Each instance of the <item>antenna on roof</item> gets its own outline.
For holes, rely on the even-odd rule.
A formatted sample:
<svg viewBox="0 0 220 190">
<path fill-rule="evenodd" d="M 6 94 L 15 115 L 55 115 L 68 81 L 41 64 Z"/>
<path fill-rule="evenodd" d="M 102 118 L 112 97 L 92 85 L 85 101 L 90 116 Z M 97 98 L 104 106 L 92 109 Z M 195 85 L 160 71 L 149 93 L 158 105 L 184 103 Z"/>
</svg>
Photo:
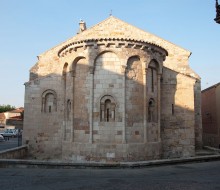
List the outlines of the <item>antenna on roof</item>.
<svg viewBox="0 0 220 190">
<path fill-rule="evenodd" d="M 109 16 L 112 16 L 112 10 L 110 10 L 110 12 Z"/>
</svg>

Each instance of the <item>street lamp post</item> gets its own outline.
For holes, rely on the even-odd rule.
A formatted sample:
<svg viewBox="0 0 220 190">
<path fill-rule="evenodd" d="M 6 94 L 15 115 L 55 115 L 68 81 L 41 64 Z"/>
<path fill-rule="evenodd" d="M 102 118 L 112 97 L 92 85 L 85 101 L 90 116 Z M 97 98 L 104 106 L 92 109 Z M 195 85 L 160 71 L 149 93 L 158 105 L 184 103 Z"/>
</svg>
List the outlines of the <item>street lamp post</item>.
<svg viewBox="0 0 220 190">
<path fill-rule="evenodd" d="M 220 5 L 218 4 L 218 0 L 216 0 L 216 18 L 214 19 L 216 22 L 216 23 L 220 24 Z"/>
</svg>

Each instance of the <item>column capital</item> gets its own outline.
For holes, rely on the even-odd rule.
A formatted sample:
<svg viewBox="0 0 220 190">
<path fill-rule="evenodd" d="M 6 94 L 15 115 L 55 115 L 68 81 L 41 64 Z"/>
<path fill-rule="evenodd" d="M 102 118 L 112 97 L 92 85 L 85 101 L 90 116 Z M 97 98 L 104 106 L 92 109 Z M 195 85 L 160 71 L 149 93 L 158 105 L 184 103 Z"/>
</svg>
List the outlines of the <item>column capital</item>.
<svg viewBox="0 0 220 190">
<path fill-rule="evenodd" d="M 75 78 L 76 74 L 75 70 L 71 70 L 70 73 L 73 78 L 74 76 Z"/>
<path fill-rule="evenodd" d="M 152 56 L 148 55 L 149 56 L 145 56 L 142 60 L 145 64 L 145 67 L 149 64 L 152 59 Z"/>
<path fill-rule="evenodd" d="M 143 71 L 143 75 L 146 75 L 148 70 L 148 68 L 144 68 Z"/>
<path fill-rule="evenodd" d="M 145 57 L 143 60 L 144 63 L 149 63 L 152 59 L 150 55 L 149 57 Z"/>
<path fill-rule="evenodd" d="M 94 74 L 94 71 L 95 67 L 93 66 L 89 66 L 89 70 L 90 74 Z"/>
<path fill-rule="evenodd" d="M 123 73 L 123 75 L 126 71 L 126 65 L 121 65 L 121 73 Z"/>
</svg>

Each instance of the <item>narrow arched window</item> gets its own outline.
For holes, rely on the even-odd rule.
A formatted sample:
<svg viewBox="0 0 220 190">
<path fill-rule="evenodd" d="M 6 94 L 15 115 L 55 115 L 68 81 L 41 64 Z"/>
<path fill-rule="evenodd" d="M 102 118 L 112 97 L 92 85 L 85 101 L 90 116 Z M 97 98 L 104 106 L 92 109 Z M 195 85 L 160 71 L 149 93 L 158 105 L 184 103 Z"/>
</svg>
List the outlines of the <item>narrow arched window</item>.
<svg viewBox="0 0 220 190">
<path fill-rule="evenodd" d="M 150 99 L 148 103 L 148 122 L 155 122 L 156 118 L 156 108 L 155 103 L 153 99 Z"/>
<path fill-rule="evenodd" d="M 101 100 L 100 105 L 100 121 L 107 122 L 111 122 L 115 121 L 115 109 L 116 105 L 114 99 L 113 100 L 112 96 L 106 95 L 108 96 L 104 96 Z"/>
<path fill-rule="evenodd" d="M 148 86 L 149 84 L 148 90 L 149 88 L 149 92 L 155 92 L 155 91 L 157 84 L 157 74 L 158 68 L 157 64 L 158 65 L 156 61 L 154 60 L 152 60 L 149 65 L 148 68 L 147 81 L 149 81 Z"/>
<path fill-rule="evenodd" d="M 154 69 L 153 68 L 149 68 L 151 69 L 151 92 L 154 92 L 154 79 L 155 81 L 154 77 L 155 79 L 154 73 Z"/>
<path fill-rule="evenodd" d="M 174 115 L 174 104 L 172 104 L 172 115 Z"/>
<path fill-rule="evenodd" d="M 41 111 L 47 113 L 51 113 L 56 111 L 57 109 L 57 102 L 56 95 L 55 91 L 51 90 L 46 90 L 42 95 L 42 107 Z"/>
<path fill-rule="evenodd" d="M 54 95 L 52 93 L 48 93 L 47 95 L 46 93 L 45 100 L 45 112 L 51 113 L 52 111 L 53 106 L 54 108 Z"/>
<path fill-rule="evenodd" d="M 111 100 L 107 99 L 105 102 L 105 121 L 108 122 L 112 119 L 111 106 Z"/>
</svg>

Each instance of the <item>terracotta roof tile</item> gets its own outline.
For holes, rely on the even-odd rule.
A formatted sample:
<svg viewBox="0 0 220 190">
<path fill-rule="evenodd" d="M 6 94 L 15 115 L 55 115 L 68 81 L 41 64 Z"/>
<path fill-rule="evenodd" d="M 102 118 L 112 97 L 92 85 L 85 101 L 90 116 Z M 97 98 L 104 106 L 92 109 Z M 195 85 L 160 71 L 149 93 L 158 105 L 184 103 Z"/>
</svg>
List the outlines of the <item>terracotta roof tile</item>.
<svg viewBox="0 0 220 190">
<path fill-rule="evenodd" d="M 0 120 L 4 120 L 5 118 L 5 117 L 4 113 L 0 113 Z"/>
</svg>

